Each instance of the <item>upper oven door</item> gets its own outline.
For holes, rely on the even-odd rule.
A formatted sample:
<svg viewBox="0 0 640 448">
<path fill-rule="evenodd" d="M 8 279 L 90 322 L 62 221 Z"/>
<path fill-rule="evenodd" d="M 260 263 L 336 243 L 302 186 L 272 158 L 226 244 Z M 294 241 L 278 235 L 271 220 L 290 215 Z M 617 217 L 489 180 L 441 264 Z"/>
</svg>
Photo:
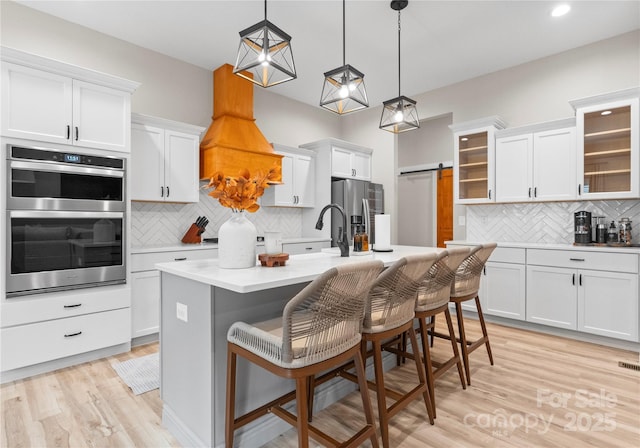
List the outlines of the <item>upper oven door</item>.
<svg viewBox="0 0 640 448">
<path fill-rule="evenodd" d="M 82 166 L 74 166 L 43 162 L 15 160 L 9 160 L 7 164 L 7 210 L 57 210 L 80 211 L 125 211 L 125 184 L 124 171 Z"/>
</svg>

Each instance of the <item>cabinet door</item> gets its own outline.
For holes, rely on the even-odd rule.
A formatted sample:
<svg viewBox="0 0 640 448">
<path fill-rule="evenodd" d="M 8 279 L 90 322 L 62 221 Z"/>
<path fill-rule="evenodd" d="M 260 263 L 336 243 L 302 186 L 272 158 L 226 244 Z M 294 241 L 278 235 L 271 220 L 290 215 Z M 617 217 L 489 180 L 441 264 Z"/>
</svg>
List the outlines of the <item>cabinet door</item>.
<svg viewBox="0 0 640 448">
<path fill-rule="evenodd" d="M 73 80 L 73 128 L 72 137 L 74 145 L 125 152 L 129 151 L 131 113 L 130 112 L 130 93 L 85 82 Z"/>
<path fill-rule="evenodd" d="M 544 200 L 555 201 L 576 199 L 577 195 L 576 180 L 576 146 L 575 127 L 535 133 L 533 139 L 533 195 L 535 200 Z"/>
<path fill-rule="evenodd" d="M 137 272 L 131 274 L 132 284 L 131 319 L 132 325 L 132 338 L 143 336 L 159 332 L 160 293 L 160 273 L 156 270 L 151 271 Z"/>
<path fill-rule="evenodd" d="M 581 198 L 593 200 L 600 199 L 637 198 L 640 194 L 640 177 L 638 173 L 640 162 L 638 143 L 639 119 L 639 99 L 634 99 L 617 101 L 601 105 L 578 108 L 576 112 L 578 141 L 578 176 L 579 194 Z"/>
<path fill-rule="evenodd" d="M 600 271 L 579 270 L 578 307 L 578 330 L 586 332 L 625 340 L 638 341 L 638 276 L 634 274 Z"/>
<path fill-rule="evenodd" d="M 532 183 L 533 185 L 532 172 L 533 135 L 529 134 L 519 136 L 500 138 L 496 140 L 495 169 L 495 178 L 496 202 L 514 202 L 529 201 L 533 199 Z"/>
<path fill-rule="evenodd" d="M 165 185 L 165 200 L 172 202 L 199 202 L 199 180 L 198 176 L 199 162 L 199 137 L 193 135 L 169 130 L 165 130 L 165 163 L 164 167 Z"/>
<path fill-rule="evenodd" d="M 2 135 L 64 144 L 70 144 L 72 116 L 72 82 L 70 78 L 17 65 L 3 63 L 2 74 Z"/>
<path fill-rule="evenodd" d="M 494 130 L 483 128 L 455 134 L 454 167 L 454 202 L 463 204 L 495 202 L 495 151 Z"/>
<path fill-rule="evenodd" d="M 338 147 L 332 147 L 332 157 L 331 161 L 332 171 L 332 177 L 348 178 L 352 178 L 353 176 L 351 157 L 352 152 Z"/>
<path fill-rule="evenodd" d="M 526 296 L 526 270 L 524 265 L 515 264 L 487 262 L 485 268 L 485 275 L 483 279 L 485 283 L 483 292 L 484 296 L 481 302 L 483 309 L 483 314 L 494 315 L 514 319 L 525 320 L 526 316 L 525 312 Z"/>
<path fill-rule="evenodd" d="M 351 162 L 353 173 L 353 177 L 357 179 L 364 180 L 371 180 L 371 158 L 370 154 L 363 153 L 354 151 L 351 157 Z"/>
<path fill-rule="evenodd" d="M 295 168 L 293 173 L 295 190 L 294 193 L 296 205 L 302 207 L 313 207 L 315 204 L 315 176 L 314 157 L 300 155 L 295 158 Z"/>
<path fill-rule="evenodd" d="M 526 321 L 573 330 L 577 330 L 577 274 L 575 269 L 540 266 L 527 266 Z"/>
<path fill-rule="evenodd" d="M 130 177 L 132 186 L 131 191 L 132 200 L 147 201 L 162 201 L 164 198 L 164 130 L 160 128 L 134 123 L 131 128 L 131 158 Z"/>
<path fill-rule="evenodd" d="M 283 206 L 295 206 L 295 188 L 296 180 L 294 164 L 295 162 L 295 156 L 290 154 L 283 153 L 282 164 L 282 184 L 273 186 L 266 190 L 265 191 L 265 196 L 266 205 Z"/>
</svg>

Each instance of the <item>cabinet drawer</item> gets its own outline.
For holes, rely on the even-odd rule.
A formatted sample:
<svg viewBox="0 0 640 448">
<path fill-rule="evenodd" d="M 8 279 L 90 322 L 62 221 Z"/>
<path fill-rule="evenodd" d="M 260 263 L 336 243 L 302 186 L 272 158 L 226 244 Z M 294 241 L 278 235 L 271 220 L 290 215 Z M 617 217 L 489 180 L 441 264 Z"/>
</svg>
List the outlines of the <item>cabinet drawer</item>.
<svg viewBox="0 0 640 448">
<path fill-rule="evenodd" d="M 497 246 L 487 261 L 495 262 L 508 263 L 525 264 L 526 256 L 526 249 L 522 248 L 501 247 Z"/>
<path fill-rule="evenodd" d="M 9 299 L 3 302 L 0 317 L 1 328 L 19 325 L 27 324 L 54 319 L 66 318 L 86 314 L 130 307 L 131 301 L 131 290 L 129 285 L 114 285 L 94 288 L 90 288 L 20 297 Z"/>
<path fill-rule="evenodd" d="M 0 330 L 1 338 L 1 362 L 3 371 L 7 371 L 52 360 L 129 342 L 130 338 L 130 312 L 129 308 L 43 322 L 35 324 L 23 325 Z"/>
<path fill-rule="evenodd" d="M 155 264 L 160 263 L 184 260 L 194 260 L 212 258 L 217 258 L 218 254 L 218 248 L 210 248 L 212 249 L 193 250 L 173 251 L 145 253 L 134 253 L 131 257 L 131 272 L 135 272 L 151 270 L 155 270 Z"/>
<path fill-rule="evenodd" d="M 288 243 L 283 244 L 283 252 L 291 255 L 307 253 L 320 252 L 324 248 L 330 248 L 330 242 L 326 241 L 324 242 Z"/>
<path fill-rule="evenodd" d="M 638 273 L 638 254 L 627 254 L 593 251 L 569 251 L 537 249 L 527 249 L 527 264 L 534 265 L 551 266 L 610 271 L 634 273 Z"/>
</svg>

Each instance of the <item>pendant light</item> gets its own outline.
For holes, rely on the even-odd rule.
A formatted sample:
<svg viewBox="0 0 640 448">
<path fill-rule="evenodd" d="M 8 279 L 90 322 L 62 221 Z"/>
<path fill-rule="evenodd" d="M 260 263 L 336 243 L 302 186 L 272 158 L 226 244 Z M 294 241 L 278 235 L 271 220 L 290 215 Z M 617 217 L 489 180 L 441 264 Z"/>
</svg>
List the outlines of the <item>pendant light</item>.
<svg viewBox="0 0 640 448">
<path fill-rule="evenodd" d="M 401 95 L 401 67 L 400 48 L 401 26 L 401 10 L 405 8 L 408 4 L 408 0 L 393 0 L 391 3 L 391 9 L 398 11 L 398 97 L 383 102 L 383 108 L 379 128 L 394 133 L 398 133 L 419 128 L 419 122 L 416 105 L 416 101 Z"/>
<path fill-rule="evenodd" d="M 352 66 L 346 63 L 346 49 L 345 0 L 343 0 L 343 66 L 337 68 L 324 73 L 325 78 L 321 95 L 320 106 L 338 114 L 345 114 L 350 112 L 368 107 L 368 101 L 364 81 L 364 74 Z"/>
<path fill-rule="evenodd" d="M 267 0 L 264 4 L 265 19 L 239 33 L 241 38 L 236 63 L 234 69 L 234 73 L 263 87 L 268 87 L 297 78 L 291 46 L 291 36 L 267 20 Z"/>
</svg>

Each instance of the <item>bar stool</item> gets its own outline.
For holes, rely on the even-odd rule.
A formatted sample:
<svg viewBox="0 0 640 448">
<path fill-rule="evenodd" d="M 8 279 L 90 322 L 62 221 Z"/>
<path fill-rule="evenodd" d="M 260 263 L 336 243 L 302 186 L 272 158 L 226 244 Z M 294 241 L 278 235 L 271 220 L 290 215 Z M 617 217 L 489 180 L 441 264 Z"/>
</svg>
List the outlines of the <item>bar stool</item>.
<svg viewBox="0 0 640 448">
<path fill-rule="evenodd" d="M 369 439 L 374 447 L 378 447 L 373 411 L 368 392 L 365 373 L 360 348 L 362 322 L 370 288 L 383 268 L 382 261 L 365 261 L 331 268 L 309 284 L 286 304 L 282 317 L 252 325 L 241 322 L 234 323 L 228 331 L 225 436 L 225 447 L 233 448 L 235 430 L 268 413 L 272 413 L 298 428 L 298 447 L 308 447 L 310 436 L 329 446 L 357 446 Z M 307 420 L 309 378 L 323 371 L 346 364 L 349 360 L 353 360 L 367 424 L 343 444 L 309 424 Z M 276 375 L 296 381 L 296 390 L 239 417 L 235 417 L 236 367 L 238 355 Z M 297 416 L 282 408 L 284 404 L 293 400 L 297 400 Z"/>
<path fill-rule="evenodd" d="M 415 312 L 415 317 L 419 322 L 419 332 L 421 336 L 424 363 L 433 411 L 435 419 L 437 413 L 435 405 L 435 380 L 444 374 L 447 370 L 456 364 L 462 388 L 466 390 L 466 383 L 463 371 L 463 365 L 458 349 L 450 312 L 448 304 L 450 299 L 450 293 L 456 270 L 460 264 L 469 253 L 469 248 L 454 248 L 441 252 L 424 279 L 422 284 L 418 291 Z M 429 330 L 434 329 L 436 316 L 442 312 L 445 316 L 452 348 L 453 356 L 441 363 L 432 361 L 430 346 L 428 339 Z"/>
<path fill-rule="evenodd" d="M 434 423 L 429 390 L 423 365 L 419 357 L 414 357 L 418 376 L 418 384 L 405 394 L 385 387 L 382 356 L 384 342 L 397 339 L 407 332 L 414 350 L 419 347 L 413 325 L 416 295 L 423 279 L 436 260 L 437 253 L 403 257 L 379 275 L 370 292 L 370 298 L 364 318 L 363 337 L 361 345 L 364 359 L 372 355 L 374 360 L 375 382 L 369 382 L 369 387 L 377 392 L 377 398 L 379 414 L 379 424 L 384 448 L 389 448 L 389 420 L 418 396 L 422 394 L 430 424 Z M 386 402 L 388 397 L 396 401 L 388 408 Z M 367 352 L 367 342 L 372 344 L 372 350 Z M 348 372 L 343 372 L 343 376 L 348 377 Z"/>
<path fill-rule="evenodd" d="M 483 345 L 486 347 L 491 366 L 494 364 L 488 335 L 478 294 L 481 275 L 487 260 L 496 247 L 497 243 L 488 243 L 473 247 L 456 271 L 454 281 L 451 288 L 450 301 L 455 304 L 457 318 L 459 338 L 457 340 L 460 344 L 468 386 L 471 384 L 470 375 L 469 354 Z M 463 313 L 461 303 L 474 299 L 483 336 L 475 341 L 468 341 L 465 334 Z M 434 335 L 448 339 L 450 336 L 433 331 Z"/>
</svg>

